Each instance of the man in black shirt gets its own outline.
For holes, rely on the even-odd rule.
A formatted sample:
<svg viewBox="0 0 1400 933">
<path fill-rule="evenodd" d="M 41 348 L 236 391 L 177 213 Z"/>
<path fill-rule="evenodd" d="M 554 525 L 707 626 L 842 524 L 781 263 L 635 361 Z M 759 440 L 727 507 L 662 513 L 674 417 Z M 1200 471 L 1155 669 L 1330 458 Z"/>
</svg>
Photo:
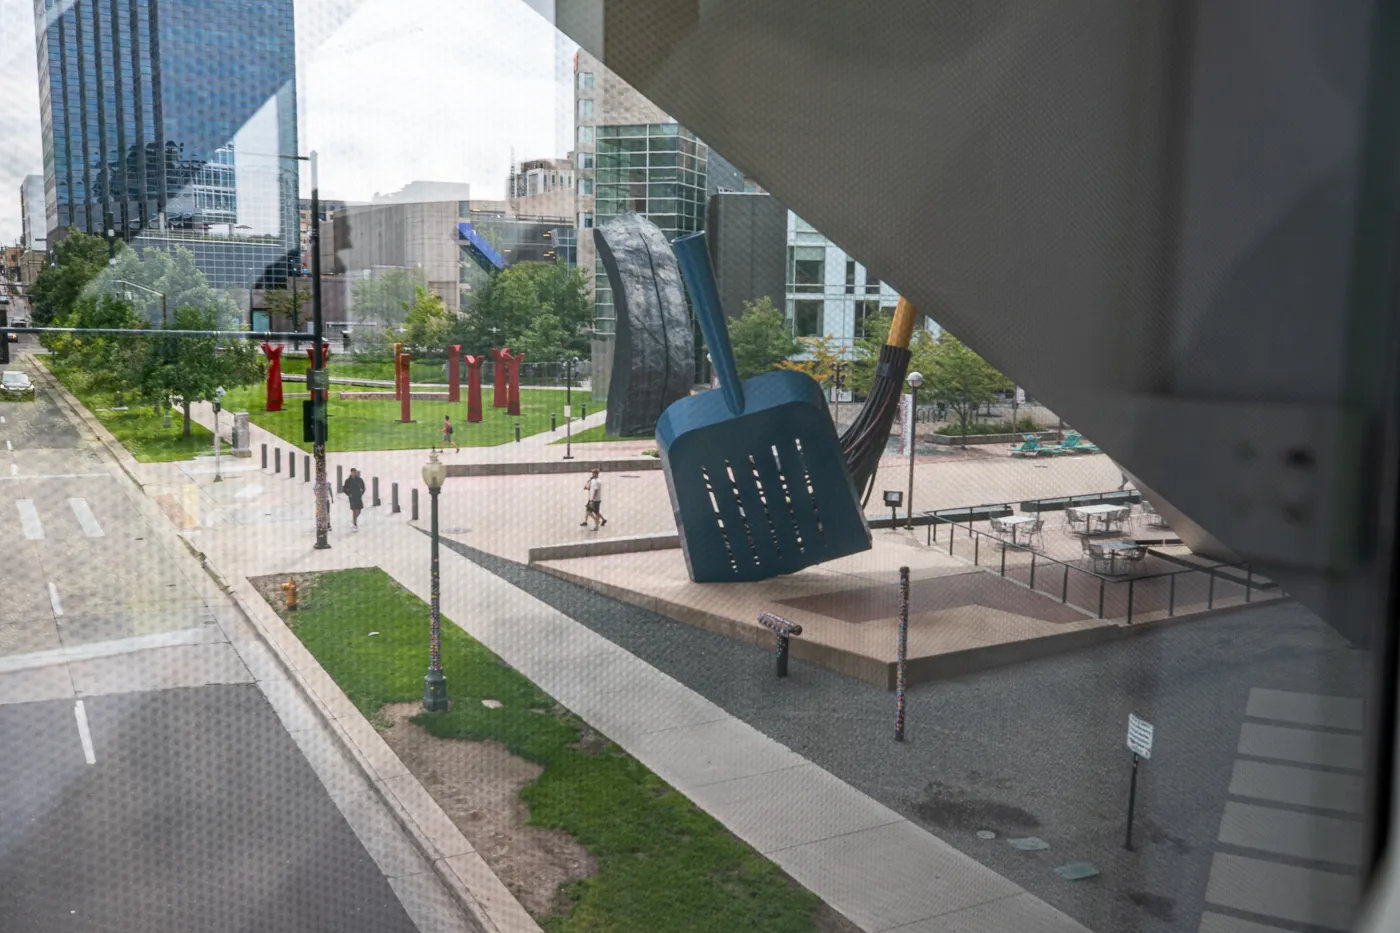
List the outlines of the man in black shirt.
<svg viewBox="0 0 1400 933">
<path fill-rule="evenodd" d="M 343 484 L 343 491 L 348 499 L 350 509 L 352 513 L 352 525 L 354 530 L 358 530 L 358 518 L 363 508 L 363 497 L 365 490 L 365 483 L 356 468 L 352 468 L 349 476 Z"/>
</svg>

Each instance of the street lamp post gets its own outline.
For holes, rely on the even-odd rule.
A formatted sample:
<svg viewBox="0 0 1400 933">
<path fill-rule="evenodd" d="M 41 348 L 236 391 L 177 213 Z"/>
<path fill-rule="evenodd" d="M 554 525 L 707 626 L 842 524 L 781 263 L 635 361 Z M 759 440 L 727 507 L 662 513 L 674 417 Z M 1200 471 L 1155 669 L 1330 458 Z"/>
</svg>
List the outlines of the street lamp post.
<svg viewBox="0 0 1400 933">
<path fill-rule="evenodd" d="M 908 374 L 907 381 L 911 389 L 911 400 L 908 424 L 910 446 L 908 491 L 907 500 L 907 517 L 906 528 L 913 530 L 913 512 L 916 442 L 917 393 L 924 381 L 922 375 L 918 371 Z"/>
<path fill-rule="evenodd" d="M 326 463 L 326 382 L 322 301 L 320 242 L 320 212 L 317 152 L 310 153 L 310 164 L 312 177 L 311 200 L 311 229 L 309 237 L 311 254 L 312 296 L 314 363 L 311 378 L 314 382 L 312 393 L 314 437 L 313 454 L 316 466 L 316 549 L 330 548 L 328 540 L 329 520 L 329 494 Z"/>
<path fill-rule="evenodd" d="M 447 468 L 434 451 L 422 469 L 422 477 L 430 493 L 431 534 L 430 642 L 429 668 L 426 675 L 423 708 L 430 712 L 446 711 L 448 707 L 446 681 L 441 662 L 440 611 L 439 513 L 438 506 L 439 495 L 446 478 Z"/>
</svg>

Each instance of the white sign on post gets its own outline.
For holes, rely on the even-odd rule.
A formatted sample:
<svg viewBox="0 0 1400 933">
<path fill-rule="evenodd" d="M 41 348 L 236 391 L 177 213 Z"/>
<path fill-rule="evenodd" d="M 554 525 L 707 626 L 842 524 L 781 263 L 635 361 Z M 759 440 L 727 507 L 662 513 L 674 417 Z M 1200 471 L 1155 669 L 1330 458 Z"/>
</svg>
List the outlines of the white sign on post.
<svg viewBox="0 0 1400 933">
<path fill-rule="evenodd" d="M 566 404 L 564 407 L 564 416 L 567 421 L 571 418 L 571 405 Z"/>
<path fill-rule="evenodd" d="M 901 439 L 901 455 L 908 456 L 912 450 L 914 432 L 913 423 L 913 394 L 905 393 L 901 398 L 900 413 Z"/>
<path fill-rule="evenodd" d="M 1149 723 L 1130 713 L 1128 723 L 1127 746 L 1133 753 L 1144 759 L 1150 759 L 1154 732 L 1153 726 Z"/>
</svg>

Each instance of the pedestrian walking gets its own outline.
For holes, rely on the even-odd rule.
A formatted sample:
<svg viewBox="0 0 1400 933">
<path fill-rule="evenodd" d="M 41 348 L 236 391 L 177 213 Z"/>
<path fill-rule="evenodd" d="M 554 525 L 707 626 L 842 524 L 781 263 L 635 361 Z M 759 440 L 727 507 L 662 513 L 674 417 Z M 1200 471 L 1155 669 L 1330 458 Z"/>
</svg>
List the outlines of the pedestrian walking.
<svg viewBox="0 0 1400 933">
<path fill-rule="evenodd" d="M 365 490 L 365 483 L 357 468 L 352 468 L 349 477 L 343 484 L 343 492 L 347 498 L 352 515 L 352 529 L 358 531 L 358 518 L 363 508 L 363 497 Z"/>
<path fill-rule="evenodd" d="M 460 448 L 453 439 L 454 429 L 449 416 L 445 415 L 442 430 L 442 452 L 445 453 L 446 448 L 449 444 L 454 446 L 456 452 L 460 452 Z"/>
<path fill-rule="evenodd" d="M 1120 472 L 1120 480 L 1119 491 L 1123 491 L 1132 482 L 1125 470 L 1115 461 L 1111 461 L 1116 469 Z"/>
<path fill-rule="evenodd" d="M 585 520 L 580 523 L 580 527 L 588 526 L 591 519 L 597 523 L 592 526 L 595 530 L 599 527 L 606 525 L 608 521 L 601 515 L 601 500 L 602 486 L 599 469 L 596 468 L 592 470 L 590 478 L 585 485 L 588 495 L 585 508 Z"/>
</svg>

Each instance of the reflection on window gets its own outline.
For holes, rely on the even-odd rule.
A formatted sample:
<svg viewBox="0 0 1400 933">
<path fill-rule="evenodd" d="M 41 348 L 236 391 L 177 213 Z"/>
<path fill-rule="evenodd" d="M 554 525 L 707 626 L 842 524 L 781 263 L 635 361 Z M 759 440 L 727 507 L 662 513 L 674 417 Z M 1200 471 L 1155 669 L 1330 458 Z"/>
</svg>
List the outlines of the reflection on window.
<svg viewBox="0 0 1400 933">
<path fill-rule="evenodd" d="M 593 144 L 595 137 L 595 127 L 591 126 L 579 126 L 577 131 L 578 137 L 579 144 Z"/>
<path fill-rule="evenodd" d="M 580 152 L 577 155 L 577 168 L 582 170 L 593 169 L 595 165 L 595 158 L 594 153 Z"/>
<path fill-rule="evenodd" d="M 588 229 L 594 227 L 594 214 L 591 212 L 579 212 L 577 226 L 580 229 Z"/>
<path fill-rule="evenodd" d="M 584 196 L 591 196 L 594 192 L 593 179 L 582 178 L 578 182 L 578 194 Z"/>
<path fill-rule="evenodd" d="M 578 87 L 583 90 L 589 90 L 594 88 L 594 73 L 590 72 L 580 72 L 578 75 Z"/>
<path fill-rule="evenodd" d="M 822 301 L 799 300 L 794 302 L 794 334 L 798 337 L 815 337 L 821 335 Z"/>
<path fill-rule="evenodd" d="M 578 102 L 578 116 L 581 118 L 592 117 L 594 110 L 594 101 L 591 99 L 580 99 Z"/>
</svg>

